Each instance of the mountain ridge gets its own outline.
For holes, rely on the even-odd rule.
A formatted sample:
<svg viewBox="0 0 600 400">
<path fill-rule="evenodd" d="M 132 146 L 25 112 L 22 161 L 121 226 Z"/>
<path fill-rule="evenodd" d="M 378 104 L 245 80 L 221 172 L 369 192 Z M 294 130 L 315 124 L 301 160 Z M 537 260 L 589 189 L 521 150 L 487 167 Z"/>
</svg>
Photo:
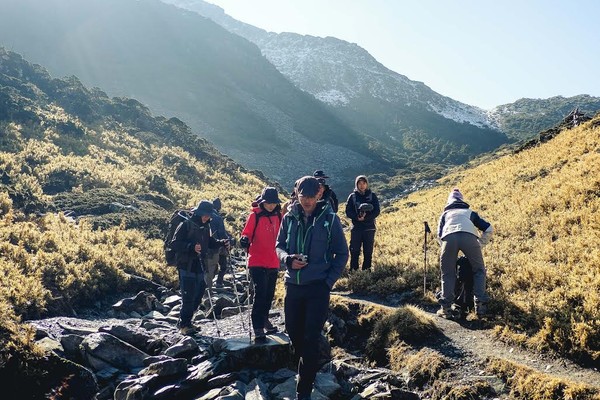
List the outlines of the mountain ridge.
<svg viewBox="0 0 600 400">
<path fill-rule="evenodd" d="M 600 108 L 600 98 L 584 95 L 568 97 L 560 104 L 552 104 L 552 99 L 563 98 L 559 95 L 548 99 L 520 99 L 512 103 L 497 106 L 488 110 L 462 103 L 445 96 L 436 93 L 423 83 L 411 80 L 405 76 L 381 66 L 376 72 L 390 74 L 411 85 L 422 85 L 429 94 L 422 100 L 432 111 L 444 117 L 460 123 L 466 122 L 479 127 L 486 127 L 506 133 L 510 139 L 519 140 L 531 138 L 540 131 L 550 128 L 559 122 L 564 116 L 577 107 L 587 114 L 595 114 Z M 347 103 L 355 90 L 349 93 L 330 86 L 330 90 L 319 90 L 311 86 L 316 74 L 306 75 L 302 80 L 294 70 L 301 70 L 304 63 L 294 59 L 294 41 L 308 46 L 310 42 L 313 48 L 326 47 L 334 40 L 344 43 L 349 53 L 356 52 L 358 61 L 367 57 L 371 64 L 377 63 L 366 50 L 355 44 L 329 37 L 322 38 L 285 32 L 279 34 L 263 30 L 230 17 L 222 8 L 201 0 L 162 0 L 199 13 L 218 22 L 232 32 L 240 35 L 257 44 L 274 65 L 299 86 L 324 102 L 332 104 Z M 520 107 L 525 103 L 538 103 L 538 110 L 530 113 Z M 515 118 L 514 113 L 515 109 L 522 114 L 520 118 Z M 335 60 L 339 60 L 340 56 L 330 57 Z M 338 56 L 339 52 L 331 53 Z"/>
</svg>

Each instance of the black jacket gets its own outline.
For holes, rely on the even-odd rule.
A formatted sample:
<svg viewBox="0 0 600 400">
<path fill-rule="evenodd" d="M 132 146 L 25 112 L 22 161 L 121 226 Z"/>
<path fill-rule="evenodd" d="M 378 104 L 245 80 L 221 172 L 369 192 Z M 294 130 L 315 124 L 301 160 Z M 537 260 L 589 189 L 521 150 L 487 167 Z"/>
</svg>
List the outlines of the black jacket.
<svg viewBox="0 0 600 400">
<path fill-rule="evenodd" d="M 333 190 L 331 189 L 329 185 L 325 185 L 324 188 L 325 189 L 322 196 L 322 200 L 329 201 L 330 204 L 335 214 L 336 213 L 338 212 L 339 202 L 337 196 Z"/>
<path fill-rule="evenodd" d="M 353 230 L 376 230 L 375 220 L 380 213 L 380 205 L 377 196 L 369 189 L 367 189 L 363 195 L 355 189 L 349 196 L 346 203 L 346 216 L 352 220 Z M 369 203 L 373 205 L 373 210 L 366 213 L 365 218 L 362 222 L 358 220 L 359 213 L 358 208 L 362 203 Z"/>
<path fill-rule="evenodd" d="M 222 242 L 211 236 L 210 229 L 210 222 L 202 223 L 201 217 L 193 217 L 180 223 L 175 232 L 171 243 L 171 247 L 176 253 L 176 264 L 178 269 L 185 269 L 191 272 L 203 272 L 203 265 L 202 256 L 205 255 L 209 248 L 217 248 L 222 246 Z M 200 243 L 202 248 L 200 255 L 195 252 L 194 248 L 196 243 Z"/>
</svg>

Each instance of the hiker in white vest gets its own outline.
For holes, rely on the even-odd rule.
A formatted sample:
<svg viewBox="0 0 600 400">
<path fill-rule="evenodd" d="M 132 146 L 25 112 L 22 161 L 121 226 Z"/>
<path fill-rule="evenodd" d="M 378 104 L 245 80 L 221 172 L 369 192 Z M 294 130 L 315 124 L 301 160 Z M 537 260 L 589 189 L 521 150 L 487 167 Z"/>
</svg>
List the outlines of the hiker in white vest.
<svg viewBox="0 0 600 400">
<path fill-rule="evenodd" d="M 486 292 L 486 271 L 481 250 L 482 246 L 488 243 L 493 231 L 491 224 L 480 217 L 476 212 L 472 211 L 464 200 L 463 195 L 458 188 L 454 188 L 449 194 L 446 205 L 439 221 L 437 233 L 441 243 L 440 265 L 441 269 L 441 283 L 442 289 L 438 300 L 441 306 L 437 314 L 444 318 L 455 318 L 450 305 L 454 302 L 456 278 L 456 264 L 459 250 L 467 257 L 472 266 L 473 280 L 473 290 L 476 315 L 482 318 L 487 312 L 488 296 Z"/>
</svg>

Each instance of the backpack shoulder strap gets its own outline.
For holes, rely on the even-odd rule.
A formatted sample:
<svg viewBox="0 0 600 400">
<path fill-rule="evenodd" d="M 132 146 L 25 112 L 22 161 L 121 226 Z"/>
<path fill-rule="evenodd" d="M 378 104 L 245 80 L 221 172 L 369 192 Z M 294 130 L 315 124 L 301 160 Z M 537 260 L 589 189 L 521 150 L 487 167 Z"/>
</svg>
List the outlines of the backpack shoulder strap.
<svg viewBox="0 0 600 400">
<path fill-rule="evenodd" d="M 253 212 L 255 216 L 255 224 L 252 232 L 252 236 L 250 239 L 251 243 L 254 239 L 256 230 L 257 229 L 259 220 L 262 214 L 263 213 L 259 213 Z"/>
</svg>

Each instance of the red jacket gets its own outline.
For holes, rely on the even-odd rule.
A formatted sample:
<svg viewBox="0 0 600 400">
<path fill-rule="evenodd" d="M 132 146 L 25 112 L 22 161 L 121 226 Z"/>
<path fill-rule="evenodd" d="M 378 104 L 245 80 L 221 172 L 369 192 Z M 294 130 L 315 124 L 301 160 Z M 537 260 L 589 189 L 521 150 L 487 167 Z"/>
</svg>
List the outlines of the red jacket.
<svg viewBox="0 0 600 400">
<path fill-rule="evenodd" d="M 254 207 L 247 220 L 241 235 L 249 238 L 250 242 L 248 261 L 248 267 L 279 268 L 280 263 L 276 253 L 275 246 L 281 220 L 281 215 L 277 212 L 269 214 L 259 207 Z M 257 216 L 260 212 L 261 216 L 258 219 L 258 226 L 256 226 Z"/>
</svg>

